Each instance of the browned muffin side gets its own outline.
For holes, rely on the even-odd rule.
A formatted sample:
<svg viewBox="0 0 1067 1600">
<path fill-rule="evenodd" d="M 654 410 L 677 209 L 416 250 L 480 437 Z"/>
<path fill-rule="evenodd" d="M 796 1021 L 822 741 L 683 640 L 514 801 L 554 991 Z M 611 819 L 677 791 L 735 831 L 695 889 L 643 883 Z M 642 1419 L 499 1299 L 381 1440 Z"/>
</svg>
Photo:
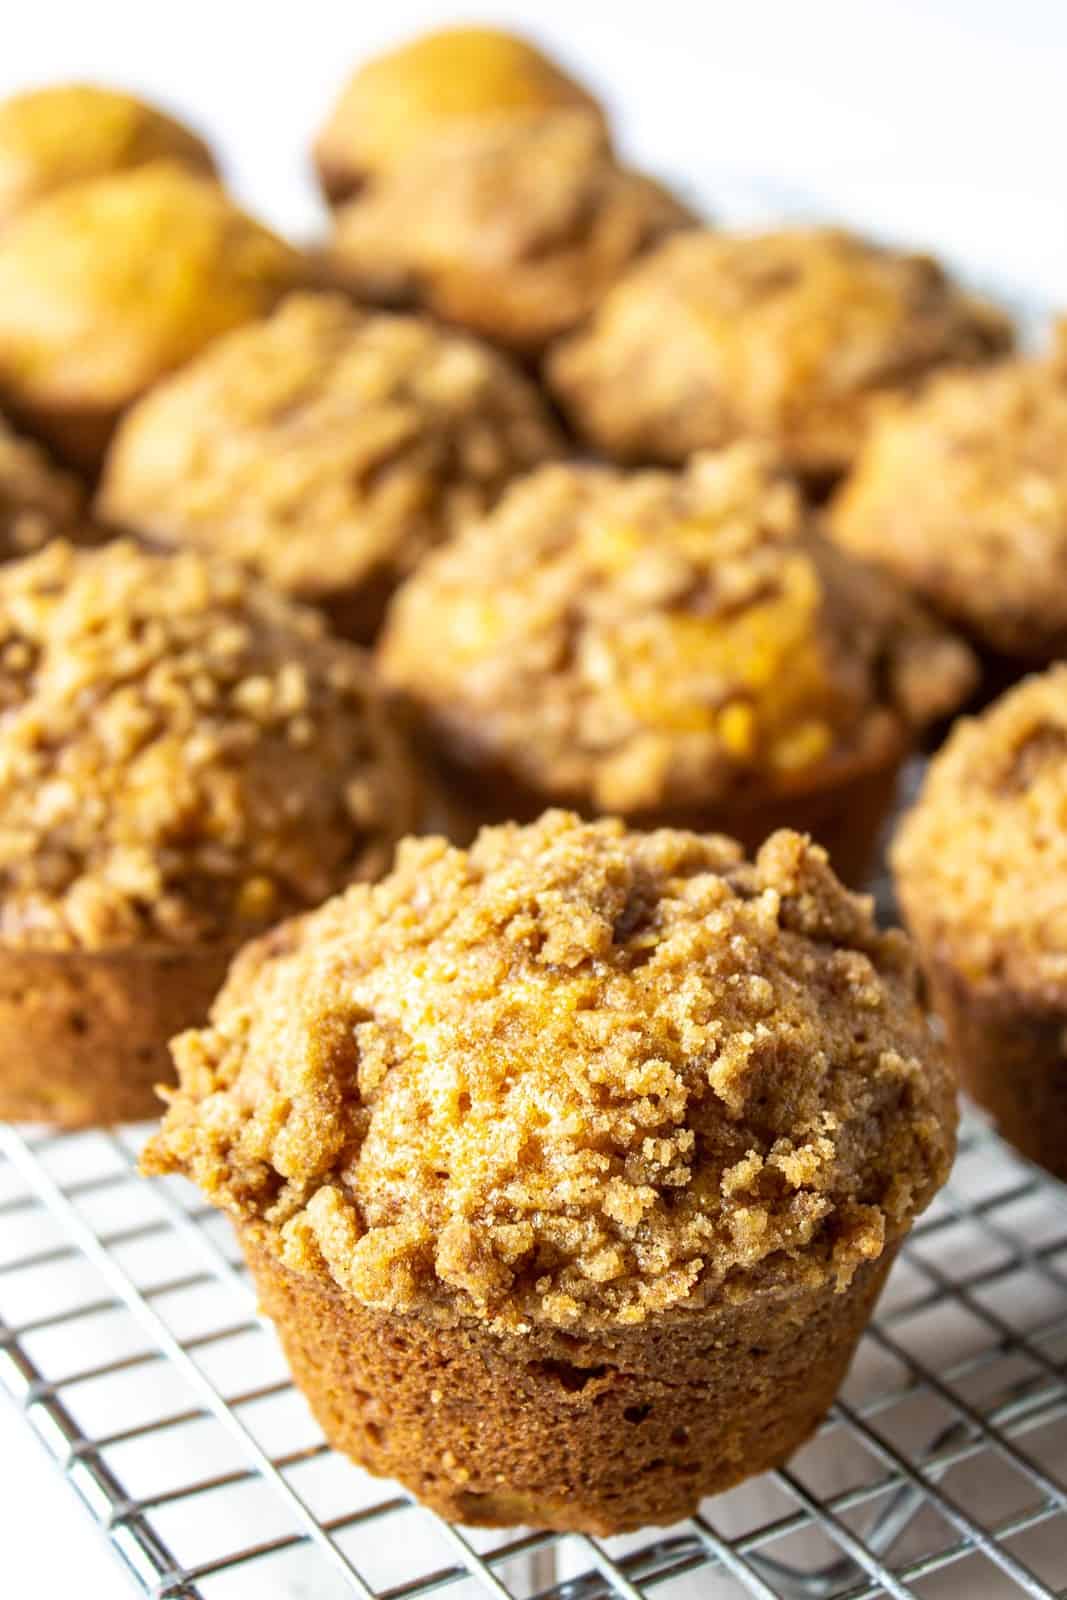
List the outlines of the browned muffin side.
<svg viewBox="0 0 1067 1600">
<path fill-rule="evenodd" d="M 161 160 L 173 161 L 207 176 L 215 174 L 215 163 L 209 148 L 194 132 L 164 112 L 124 92 L 88 84 L 73 83 L 47 86 L 19 93 L 0 103 L 0 226 L 56 190 L 75 182 L 140 167 Z"/>
<path fill-rule="evenodd" d="M 157 163 L 65 186 L 28 209 L 0 233 L 0 398 L 10 413 L 76 465 L 95 470 L 120 414 L 145 391 L 225 331 L 266 313 L 285 292 L 308 280 L 308 264 L 298 253 L 239 209 L 212 180 L 173 163 Z"/>
<path fill-rule="evenodd" d="M 395 598 L 380 645 L 382 673 L 410 702 L 429 752 L 484 820 L 533 817 L 552 802 L 589 814 L 616 812 L 646 826 L 663 822 L 732 832 L 753 849 L 774 826 L 807 827 L 826 845 L 843 877 L 860 878 L 892 796 L 897 768 L 925 723 L 957 706 L 975 681 L 971 654 L 884 578 L 844 555 L 819 536 L 795 491 L 763 453 L 747 445 L 696 458 L 683 473 L 631 472 L 581 465 L 549 465 L 512 486 L 496 512 L 429 559 Z"/>
<path fill-rule="evenodd" d="M 751 865 L 731 840 L 672 831 L 643 834 L 550 812 L 533 826 L 486 829 L 468 853 L 433 839 L 405 843 L 393 874 L 265 937 L 240 957 L 208 1027 L 176 1042 L 181 1085 L 145 1158 L 147 1171 L 184 1171 L 232 1215 L 295 1372 L 330 1440 L 372 1471 L 398 1477 L 444 1516 L 472 1522 L 533 1524 L 606 1533 L 689 1515 L 701 1498 L 780 1461 L 808 1435 L 832 1399 L 896 1246 L 949 1171 L 955 1135 L 954 1085 L 924 1020 L 906 939 L 876 930 L 868 902 L 845 893 L 819 850 L 795 834 L 776 834 Z"/>
<path fill-rule="evenodd" d="M 574 425 L 594 446 L 627 462 L 681 462 L 696 450 L 717 447 L 746 436 L 770 441 L 799 473 L 821 484 L 845 471 L 856 454 L 880 401 L 888 394 L 910 391 L 940 365 L 982 363 L 1011 345 L 1012 331 L 1005 315 L 956 287 L 934 259 L 891 251 L 842 230 L 822 228 L 736 236 L 695 229 L 667 242 L 620 280 L 586 326 L 551 352 L 546 367 L 548 382 Z"/>
<path fill-rule="evenodd" d="M 930 768 L 918 804 L 904 821 L 893 849 L 893 862 L 899 894 L 964 1086 L 992 1113 L 1002 1133 L 1031 1159 L 1067 1181 L 1067 829 L 1067 665 L 1024 680 L 978 718 L 961 721 Z"/>
<path fill-rule="evenodd" d="M 332 204 L 350 197 L 371 176 L 387 173 L 418 149 L 431 152 L 437 140 L 461 128 L 507 126 L 553 110 L 581 110 L 602 124 L 604 114 L 591 94 L 526 39 L 497 29 L 465 26 L 431 31 L 363 63 L 348 81 L 315 142 L 314 159 L 326 197 Z"/>
<path fill-rule="evenodd" d="M 290 296 L 272 317 L 231 334 L 145 398 L 125 419 L 107 459 L 97 504 L 101 517 L 161 543 L 194 545 L 247 565 L 286 593 L 324 608 L 340 633 L 363 640 L 373 637 L 395 584 L 464 520 L 490 508 L 511 477 L 562 451 L 560 437 L 533 385 L 502 356 L 480 344 L 415 318 L 364 314 L 338 295 Z"/>
<path fill-rule="evenodd" d="M 58 543 L 0 570 L 0 1115 L 80 1124 L 151 1115 L 154 1081 L 168 1074 L 167 1037 L 203 1016 L 236 945 L 280 916 L 315 904 L 355 877 L 387 867 L 394 842 L 414 821 L 415 781 L 365 658 L 328 636 L 318 618 L 271 594 L 239 571 L 212 565 L 197 555 L 160 556 L 119 541 L 89 552 Z"/>
<path fill-rule="evenodd" d="M 0 417 L 0 562 L 34 551 L 54 536 L 62 534 L 72 537 L 85 533 L 86 514 L 84 489 L 76 478 L 58 469 L 35 443 L 18 435 Z"/>
<path fill-rule="evenodd" d="M 326 258 L 330 268 L 359 298 L 386 305 L 415 305 L 517 351 L 533 355 L 584 320 L 632 262 L 669 233 L 696 224 L 693 213 L 656 181 L 619 163 L 596 116 L 573 109 L 531 119 L 464 128 L 435 140 L 364 188 L 337 212 Z"/>
</svg>

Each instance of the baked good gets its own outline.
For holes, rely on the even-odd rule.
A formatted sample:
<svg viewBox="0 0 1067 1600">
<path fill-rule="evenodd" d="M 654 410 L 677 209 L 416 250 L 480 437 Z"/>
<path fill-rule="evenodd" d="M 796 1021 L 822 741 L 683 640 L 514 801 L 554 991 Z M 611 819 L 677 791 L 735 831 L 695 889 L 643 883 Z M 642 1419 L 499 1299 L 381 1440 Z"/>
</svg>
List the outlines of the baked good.
<svg viewBox="0 0 1067 1600">
<path fill-rule="evenodd" d="M 562 441 L 532 383 L 494 351 L 417 319 L 363 314 L 340 296 L 308 295 L 290 297 L 273 316 L 225 337 L 130 410 L 108 455 L 97 504 L 103 518 L 157 541 L 200 546 L 253 567 L 279 589 L 325 608 L 340 632 L 362 639 L 372 638 L 388 596 L 401 577 L 465 518 L 489 508 L 512 476 L 560 451 Z"/>
<path fill-rule="evenodd" d="M 780 1462 L 809 1434 L 831 1402 L 901 1237 L 947 1175 L 954 1145 L 954 1085 L 919 1007 L 907 940 L 876 929 L 868 902 L 845 893 L 819 850 L 794 833 L 777 833 L 750 864 L 731 840 L 670 831 L 643 834 L 550 812 L 533 826 L 486 829 L 468 854 L 434 838 L 404 843 L 393 874 L 263 938 L 240 958 L 207 1028 L 175 1042 L 181 1085 L 144 1160 L 148 1172 L 184 1171 L 235 1218 L 266 1311 L 273 1317 L 296 1378 L 332 1443 L 374 1472 L 398 1478 L 434 1509 L 455 1520 L 609 1533 L 681 1519 L 708 1495 Z"/>
<path fill-rule="evenodd" d="M 1067 654 L 1067 360 L 1061 351 L 1054 358 L 1017 358 L 982 370 L 941 376 L 911 403 L 889 408 L 871 431 L 851 473 L 830 508 L 829 528 L 844 547 L 883 566 L 974 640 L 986 654 L 1020 665 L 1043 665 Z"/>
<path fill-rule="evenodd" d="M 667 822 L 731 832 L 752 849 L 777 825 L 804 827 L 828 847 L 838 873 L 854 881 L 863 873 L 892 795 L 898 767 L 923 725 L 957 705 L 975 681 L 972 654 L 893 585 L 821 539 L 795 490 L 759 448 L 743 445 L 696 458 L 682 474 L 576 465 L 549 465 L 513 486 L 496 512 L 429 559 L 398 594 L 384 629 L 380 657 L 385 678 L 409 700 L 431 757 L 487 819 L 532 818 L 548 803 L 625 815 L 644 826 Z"/>
<path fill-rule="evenodd" d="M 79 552 L 60 541 L 0 572 L 0 1116 L 77 1125 L 149 1116 L 156 1105 L 152 1084 L 168 1073 L 167 1038 L 203 1016 L 237 944 L 279 917 L 317 903 L 355 877 L 387 867 L 394 840 L 412 825 L 415 782 L 365 658 L 327 635 L 318 617 L 275 596 L 240 571 L 210 564 L 197 554 L 162 555 L 119 541 Z"/>
<path fill-rule="evenodd" d="M 465 26 L 432 31 L 367 61 L 351 76 L 315 142 L 314 159 L 323 188 L 330 202 L 343 200 L 360 187 L 369 175 L 386 172 L 418 148 L 426 149 L 458 127 L 508 123 L 556 109 L 582 109 L 599 120 L 604 117 L 592 95 L 526 39 L 497 29 Z"/>
<path fill-rule="evenodd" d="M 120 413 L 153 384 L 222 333 L 269 310 L 280 295 L 303 280 L 306 268 L 297 252 L 242 212 L 214 182 L 171 163 L 158 163 L 68 186 L 37 203 L 0 233 L 0 398 L 11 413 L 76 464 L 96 468 Z"/>
<path fill-rule="evenodd" d="M 142 166 L 158 160 L 170 160 L 209 176 L 216 170 L 210 149 L 195 133 L 167 114 L 127 93 L 84 83 L 52 85 L 20 93 L 0 103 L 0 227 L 38 200 L 71 183 Z"/>
<path fill-rule="evenodd" d="M 961 720 L 929 768 L 919 800 L 902 825 L 891 854 L 899 897 L 964 1087 L 993 1115 L 1002 1134 L 1031 1159 L 1067 1181 L 1067 832 L 1067 666 L 1060 665 L 1020 683 L 977 718 Z"/>
<path fill-rule="evenodd" d="M 570 110 L 530 119 L 494 122 L 441 136 L 365 187 L 336 212 L 327 266 L 360 298 L 384 305 L 421 305 L 443 319 L 471 329 L 506 346 L 533 354 L 586 318 L 632 262 L 670 232 L 695 224 L 695 216 L 658 182 L 617 163 L 600 121 L 589 112 Z"/>
<path fill-rule="evenodd" d="M 625 275 L 585 327 L 560 344 L 547 361 L 547 380 L 575 426 L 596 447 L 625 461 L 677 463 L 698 449 L 720 446 L 741 435 L 768 439 L 803 476 L 820 483 L 846 470 L 865 435 L 876 403 L 888 393 L 909 391 L 940 365 L 982 363 L 1011 344 L 1010 322 L 989 304 L 959 290 L 932 258 L 895 252 L 838 229 L 814 228 L 735 236 L 694 229 L 669 240 Z"/>
<path fill-rule="evenodd" d="M 85 523 L 85 492 L 75 478 L 56 467 L 36 444 L 18 435 L 0 418 L 0 562 L 29 553 L 57 534 L 65 533 L 72 537 L 83 530 Z"/>
</svg>

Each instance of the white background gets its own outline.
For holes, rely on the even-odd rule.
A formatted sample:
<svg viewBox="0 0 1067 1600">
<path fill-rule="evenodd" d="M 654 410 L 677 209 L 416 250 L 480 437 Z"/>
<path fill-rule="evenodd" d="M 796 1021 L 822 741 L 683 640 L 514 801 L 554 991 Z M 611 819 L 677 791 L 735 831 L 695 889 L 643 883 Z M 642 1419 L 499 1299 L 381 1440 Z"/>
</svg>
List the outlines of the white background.
<svg viewBox="0 0 1067 1600">
<path fill-rule="evenodd" d="M 721 217 L 738 220 L 775 215 L 826 215 L 941 250 L 1005 296 L 1067 304 L 1067 90 L 1067 6 L 1059 0 L 698 0 L 647 0 L 642 4 L 541 0 L 537 3 L 463 6 L 459 16 L 503 21 L 537 33 L 612 101 L 627 151 L 646 165 L 691 186 Z M 349 64 L 366 52 L 425 26 L 454 19 L 450 8 L 407 0 L 382 5 L 306 0 L 285 4 L 192 0 L 169 6 L 142 0 L 7 0 L 0 53 L 0 93 L 59 78 L 95 78 L 156 96 L 200 125 L 222 152 L 232 182 L 249 204 L 280 226 L 307 235 L 320 220 L 304 152 Z M 125 1593 L 125 1580 L 37 1447 L 0 1400 L 0 1587 L 5 1595 L 96 1599 Z"/>
</svg>

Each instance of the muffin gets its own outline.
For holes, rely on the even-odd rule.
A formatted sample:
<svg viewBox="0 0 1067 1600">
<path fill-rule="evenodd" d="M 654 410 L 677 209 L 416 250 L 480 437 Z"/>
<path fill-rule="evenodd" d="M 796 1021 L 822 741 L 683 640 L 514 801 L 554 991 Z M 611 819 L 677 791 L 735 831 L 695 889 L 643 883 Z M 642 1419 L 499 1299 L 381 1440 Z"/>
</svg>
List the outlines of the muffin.
<svg viewBox="0 0 1067 1600">
<path fill-rule="evenodd" d="M 162 556 L 118 540 L 97 550 L 77 551 L 60 541 L 0 572 L 0 1116 L 77 1126 L 150 1116 L 156 1106 L 153 1083 L 169 1073 L 168 1037 L 203 1018 L 237 944 L 278 918 L 319 902 L 355 877 L 385 870 L 396 838 L 413 823 L 414 780 L 364 656 L 328 636 L 318 617 L 275 596 L 240 571 L 210 564 L 195 553 Z"/>
<path fill-rule="evenodd" d="M 1062 351 L 1053 359 L 1015 359 L 984 370 L 941 376 L 914 402 L 889 409 L 872 430 L 830 512 L 830 530 L 844 547 L 883 566 L 970 636 L 986 656 L 1007 666 L 1044 665 L 1067 654 L 1067 362 Z"/>
<path fill-rule="evenodd" d="M 149 387 L 225 331 L 268 311 L 280 296 L 300 281 L 306 269 L 297 253 L 237 208 L 214 182 L 172 164 L 158 163 L 68 186 L 36 204 L 0 233 L 0 401 L 32 431 L 39 432 L 73 463 L 95 469 L 120 413 Z"/>
<path fill-rule="evenodd" d="M 910 390 L 940 365 L 982 363 L 1010 346 L 1011 325 L 997 310 L 956 288 L 931 258 L 898 253 L 836 229 L 796 229 L 757 235 L 725 235 L 693 230 L 670 240 L 627 274 L 603 301 L 588 326 L 560 344 L 547 363 L 548 382 L 578 429 L 596 447 L 625 461 L 676 463 L 695 451 L 751 435 L 771 442 L 800 474 L 819 482 L 834 478 L 851 464 L 878 401 L 887 394 Z"/>
<path fill-rule="evenodd" d="M 1067 1181 L 1067 832 L 1067 665 L 1024 680 L 979 717 L 961 721 L 929 769 L 919 800 L 900 830 L 892 856 L 899 897 L 964 1087 L 992 1114 L 1002 1134 L 1031 1159 Z"/>
<path fill-rule="evenodd" d="M 363 314 L 339 296 L 303 295 L 289 298 L 272 317 L 229 335 L 131 409 L 117 435 L 105 465 L 98 501 L 101 516 L 153 540 L 201 546 L 245 563 L 287 593 L 325 608 L 338 630 L 353 638 L 372 638 L 395 583 L 465 518 L 490 508 L 509 478 L 559 452 L 562 440 L 532 384 L 495 351 L 416 319 Z"/>
<path fill-rule="evenodd" d="M 0 562 L 29 553 L 55 535 L 80 533 L 85 524 L 85 493 L 77 480 L 54 466 L 36 444 L 19 436 L 0 417 Z"/>
<path fill-rule="evenodd" d="M 975 680 L 972 653 L 924 615 L 902 591 L 819 537 L 793 488 L 757 448 L 743 445 L 696 458 L 682 474 L 576 465 L 546 466 L 512 488 L 497 511 L 429 560 L 398 594 L 384 629 L 380 659 L 385 678 L 409 700 L 428 755 L 484 819 L 530 818 L 548 804 L 564 804 L 585 814 L 619 813 L 643 826 L 665 823 L 731 832 L 752 849 L 777 825 L 804 827 L 826 845 L 841 876 L 861 878 L 894 789 L 897 770 L 924 724 L 959 703 Z"/>
<path fill-rule="evenodd" d="M 512 123 L 549 110 L 580 109 L 602 122 L 604 117 L 593 96 L 527 40 L 493 28 L 455 27 L 431 32 L 368 61 L 351 77 L 315 142 L 314 159 L 324 191 L 331 202 L 343 201 L 371 175 L 387 171 L 420 147 L 424 152 L 457 128 Z"/>
<path fill-rule="evenodd" d="M 521 352 L 535 353 L 586 318 L 634 259 L 670 232 L 695 223 L 693 215 L 659 183 L 617 164 L 600 122 L 588 112 L 568 111 L 521 121 L 498 122 L 449 134 L 418 150 L 339 209 L 327 255 L 328 267 L 361 298 L 386 305 L 421 305 L 437 315 Z"/>
<path fill-rule="evenodd" d="M 486 829 L 468 854 L 435 838 L 404 843 L 393 874 L 259 940 L 238 962 L 206 1028 L 175 1041 L 181 1085 L 144 1160 L 147 1172 L 185 1172 L 234 1217 L 266 1311 L 274 1320 L 295 1375 L 331 1443 L 373 1472 L 397 1478 L 444 1517 L 477 1524 L 529 1524 L 605 1534 L 686 1517 L 701 1499 L 782 1461 L 808 1436 L 831 1402 L 902 1236 L 947 1175 L 954 1145 L 954 1088 L 918 1002 L 907 939 L 875 928 L 869 903 L 842 890 L 822 851 L 794 833 L 777 833 L 750 864 L 730 839 L 665 830 L 645 835 L 551 811 L 533 826 Z"/>
<path fill-rule="evenodd" d="M 66 84 L 44 87 L 15 95 L 0 104 L 0 227 L 35 202 L 70 183 L 136 168 L 160 160 L 170 160 L 209 176 L 216 170 L 211 152 L 197 135 L 170 116 L 128 94 L 94 85 Z"/>
</svg>

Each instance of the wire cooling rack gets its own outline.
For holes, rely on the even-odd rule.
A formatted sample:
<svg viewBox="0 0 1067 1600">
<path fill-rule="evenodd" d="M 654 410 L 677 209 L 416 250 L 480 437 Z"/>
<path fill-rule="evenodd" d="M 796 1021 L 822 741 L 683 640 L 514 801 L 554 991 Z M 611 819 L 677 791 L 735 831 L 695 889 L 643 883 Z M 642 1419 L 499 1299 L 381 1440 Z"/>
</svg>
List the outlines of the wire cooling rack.
<svg viewBox="0 0 1067 1600">
<path fill-rule="evenodd" d="M 971 1115 L 951 1183 L 917 1227 L 899 1259 L 834 1411 L 788 1466 L 705 1504 L 700 1515 L 673 1528 L 612 1540 L 452 1528 L 417 1506 L 396 1486 L 372 1479 L 330 1451 L 289 1381 L 270 1326 L 258 1319 L 251 1287 L 224 1218 L 206 1209 L 181 1180 L 145 1181 L 136 1176 L 138 1131 L 51 1135 L 0 1128 L 0 1379 L 143 1592 L 163 1600 L 404 1600 L 446 1590 L 454 1600 L 546 1600 L 723 1600 L 730 1595 L 823 1600 L 880 1596 L 1067 1597 L 1067 1192 L 1022 1162 Z"/>
</svg>

